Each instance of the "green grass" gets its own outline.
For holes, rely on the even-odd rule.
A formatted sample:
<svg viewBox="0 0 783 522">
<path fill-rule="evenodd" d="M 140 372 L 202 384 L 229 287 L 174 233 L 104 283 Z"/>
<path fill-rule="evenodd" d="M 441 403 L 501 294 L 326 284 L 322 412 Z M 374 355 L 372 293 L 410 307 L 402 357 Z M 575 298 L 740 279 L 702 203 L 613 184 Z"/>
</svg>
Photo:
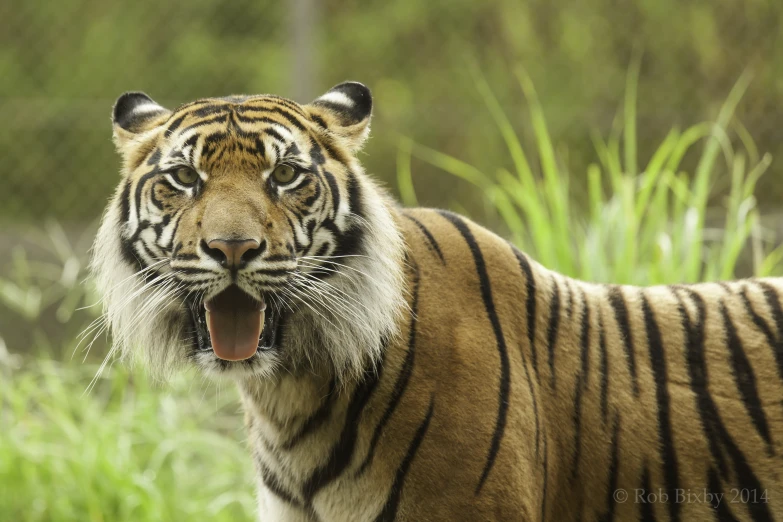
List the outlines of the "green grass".
<svg viewBox="0 0 783 522">
<path fill-rule="evenodd" d="M 405 204 L 417 204 L 410 161 L 412 157 L 430 164 L 484 192 L 491 214 L 496 214 L 516 245 L 548 268 L 588 281 L 643 285 L 692 282 L 736 278 L 742 260 L 747 274 L 763 276 L 778 273 L 783 251 L 780 247 L 770 251 L 768 233 L 762 228 L 753 189 L 772 161 L 769 155 L 761 156 L 742 125 L 732 116 L 751 78 L 743 74 L 727 97 L 714 122 L 703 122 L 682 130 L 672 128 L 643 166 L 637 156 L 636 129 L 636 86 L 639 63 L 635 62 L 629 70 L 624 104 L 609 138 L 593 135 L 596 161 L 578 172 L 571 172 L 557 155 L 533 83 L 522 68 L 515 75 L 528 102 L 529 122 L 536 146 L 526 150 L 507 114 L 502 110 L 489 85 L 477 71 L 474 75 L 477 87 L 498 127 L 498 138 L 505 141 L 510 159 L 501 158 L 495 172 L 487 173 L 456 158 L 403 138 L 398 158 L 398 184 Z M 691 157 L 695 166 L 692 172 L 682 170 L 685 157 Z M 510 171 L 502 163 L 513 165 Z"/>
<path fill-rule="evenodd" d="M 770 157 L 759 154 L 743 126 L 732 117 L 749 80 L 742 76 L 713 121 L 671 130 L 644 163 L 636 156 L 636 78 L 637 62 L 629 70 L 626 95 L 613 132 L 609 137 L 593 136 L 597 161 L 576 172 L 569 171 L 552 141 L 533 84 L 522 69 L 515 74 L 528 103 L 527 121 L 535 143 L 527 147 L 516 133 L 521 119 L 504 113 L 488 84 L 476 73 L 476 85 L 510 154 L 491 172 L 484 172 L 458 159 L 406 139 L 400 143 L 397 180 L 405 204 L 417 204 L 411 158 L 427 162 L 483 191 L 489 211 L 480 220 L 497 223 L 519 246 L 546 267 L 586 280 L 638 284 L 672 283 L 731 278 L 741 271 L 762 275 L 777 273 L 783 253 L 781 248 L 771 249 L 753 194 L 756 183 L 770 164 Z M 105 521 L 254 520 L 252 475 L 234 389 L 229 387 L 218 394 L 214 386 L 182 377 L 162 388 L 151 385 L 139 372 L 116 367 L 102 376 L 92 393 L 83 394 L 96 370 L 96 366 L 29 359 L 20 367 L 4 363 L 0 337 L 0 513 L 6 521 Z M 57 308 L 57 317 L 72 317 L 72 307 L 84 299 L 76 278 L 62 276 L 68 271 L 51 266 L 40 274 L 18 254 L 14 278 L 0 279 L 0 299 L 23 320 L 35 320 L 44 305 Z M 63 263 L 72 257 L 60 246 Z M 684 164 L 694 164 L 692 172 L 684 172 Z"/>
<path fill-rule="evenodd" d="M 0 370 L 0 519 L 11 521 L 171 521 L 194 520 L 227 521 L 254 520 L 255 503 L 251 462 L 244 444 L 242 420 L 233 386 L 220 390 L 183 377 L 163 387 L 154 386 L 137 371 L 132 373 L 120 365 L 104 373 L 91 393 L 83 393 L 97 368 L 92 365 L 63 364 L 49 360 L 35 360 L 16 370 L 6 363 Z"/>
</svg>

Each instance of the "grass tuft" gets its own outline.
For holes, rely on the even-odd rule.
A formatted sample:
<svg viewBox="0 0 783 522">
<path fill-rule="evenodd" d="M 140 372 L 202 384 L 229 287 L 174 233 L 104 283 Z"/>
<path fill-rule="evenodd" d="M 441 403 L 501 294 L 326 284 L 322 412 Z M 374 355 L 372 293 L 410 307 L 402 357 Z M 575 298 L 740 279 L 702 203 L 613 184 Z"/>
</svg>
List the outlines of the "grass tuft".
<svg viewBox="0 0 783 522">
<path fill-rule="evenodd" d="M 636 137 L 636 98 L 640 62 L 636 59 L 629 70 L 623 108 L 608 138 L 592 135 L 597 161 L 587 166 L 584 174 L 570 172 L 557 158 L 533 82 L 523 69 L 516 70 L 516 77 L 527 102 L 536 149 L 526 151 L 511 122 L 481 74 L 474 69 L 475 84 L 506 145 L 514 172 L 501 167 L 492 175 L 451 156 L 410 141 L 405 141 L 405 166 L 398 178 L 404 185 L 405 202 L 416 201 L 409 164 L 411 155 L 481 189 L 508 230 L 511 240 L 546 267 L 571 276 L 590 281 L 640 285 L 685 283 L 737 277 L 741 263 L 750 267 L 744 271 L 760 276 L 778 273 L 783 252 L 779 248 L 770 252 L 753 193 L 757 182 L 771 164 L 769 155 L 760 156 L 745 128 L 734 120 L 734 112 L 751 79 L 747 73 L 740 77 L 721 108 L 715 121 L 698 123 L 682 131 L 674 128 L 664 137 L 643 169 L 639 170 Z M 683 158 L 697 156 L 694 172 L 682 171 Z M 571 179 L 578 188 L 586 187 L 586 194 L 572 194 Z M 728 197 L 721 185 L 728 178 Z M 728 132 L 734 122 L 736 137 Z M 749 259 L 740 257 L 747 250 Z"/>
<path fill-rule="evenodd" d="M 137 373 L 132 375 L 122 366 L 105 372 L 90 395 L 83 393 L 96 369 L 95 365 L 68 365 L 50 360 L 39 360 L 20 368 L 0 365 L 0 512 L 3 520 L 26 521 L 150 522 L 192 520 L 228 521 L 254 520 L 255 505 L 252 475 L 234 389 L 204 391 L 183 376 L 160 390 Z"/>
</svg>

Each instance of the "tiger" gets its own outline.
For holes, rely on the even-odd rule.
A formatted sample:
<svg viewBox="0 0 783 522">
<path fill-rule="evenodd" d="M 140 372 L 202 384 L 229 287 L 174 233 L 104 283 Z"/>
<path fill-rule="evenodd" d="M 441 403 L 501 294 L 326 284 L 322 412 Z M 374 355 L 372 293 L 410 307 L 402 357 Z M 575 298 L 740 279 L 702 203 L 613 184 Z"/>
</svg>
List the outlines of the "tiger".
<svg viewBox="0 0 783 522">
<path fill-rule="evenodd" d="M 783 279 L 765 278 L 729 282 L 643 287 L 587 283 L 548 270 L 504 239 L 467 218 L 445 210 L 403 207 L 362 166 L 357 156 L 368 137 L 373 104 L 370 90 L 361 83 L 346 81 L 305 105 L 273 94 L 200 99 L 169 111 L 142 92 L 123 93 L 112 108 L 113 138 L 122 161 L 120 182 L 104 213 L 94 246 L 92 268 L 113 338 L 113 349 L 162 380 L 184 368 L 237 386 L 255 476 L 260 521 L 444 521 L 783 520 Z"/>
</svg>

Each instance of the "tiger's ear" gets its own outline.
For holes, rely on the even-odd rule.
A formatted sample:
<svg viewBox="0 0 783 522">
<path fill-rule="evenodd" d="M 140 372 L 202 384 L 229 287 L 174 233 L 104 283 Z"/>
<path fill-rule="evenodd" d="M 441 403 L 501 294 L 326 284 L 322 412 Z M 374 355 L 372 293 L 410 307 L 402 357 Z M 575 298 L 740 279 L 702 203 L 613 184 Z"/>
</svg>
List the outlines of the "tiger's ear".
<svg viewBox="0 0 783 522">
<path fill-rule="evenodd" d="M 124 146 L 138 135 L 154 128 L 161 124 L 170 116 L 171 112 L 158 104 L 143 92 L 127 92 L 120 96 L 115 103 L 112 112 L 113 134 L 114 140 L 119 150 L 123 152 Z"/>
<path fill-rule="evenodd" d="M 312 102 L 308 107 L 313 118 L 317 123 L 324 125 L 332 133 L 342 138 L 347 147 L 353 152 L 359 151 L 369 134 L 372 109 L 372 98 L 369 88 L 359 82 L 346 82 L 335 86 L 329 91 Z"/>
</svg>

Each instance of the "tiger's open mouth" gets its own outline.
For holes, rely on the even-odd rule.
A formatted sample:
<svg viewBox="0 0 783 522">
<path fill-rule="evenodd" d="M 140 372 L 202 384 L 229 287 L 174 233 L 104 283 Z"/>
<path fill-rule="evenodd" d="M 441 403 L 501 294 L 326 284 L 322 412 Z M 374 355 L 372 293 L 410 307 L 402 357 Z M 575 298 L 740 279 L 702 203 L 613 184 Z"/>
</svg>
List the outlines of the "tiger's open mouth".
<svg viewBox="0 0 783 522">
<path fill-rule="evenodd" d="M 234 284 L 207 301 L 190 301 L 189 306 L 195 331 L 195 344 L 199 351 L 213 351 L 214 355 L 220 359 L 228 361 L 239 361 L 251 358 L 260 350 L 265 351 L 272 350 L 275 346 L 280 315 L 271 306 L 267 306 L 266 299 L 256 300 Z"/>
</svg>

